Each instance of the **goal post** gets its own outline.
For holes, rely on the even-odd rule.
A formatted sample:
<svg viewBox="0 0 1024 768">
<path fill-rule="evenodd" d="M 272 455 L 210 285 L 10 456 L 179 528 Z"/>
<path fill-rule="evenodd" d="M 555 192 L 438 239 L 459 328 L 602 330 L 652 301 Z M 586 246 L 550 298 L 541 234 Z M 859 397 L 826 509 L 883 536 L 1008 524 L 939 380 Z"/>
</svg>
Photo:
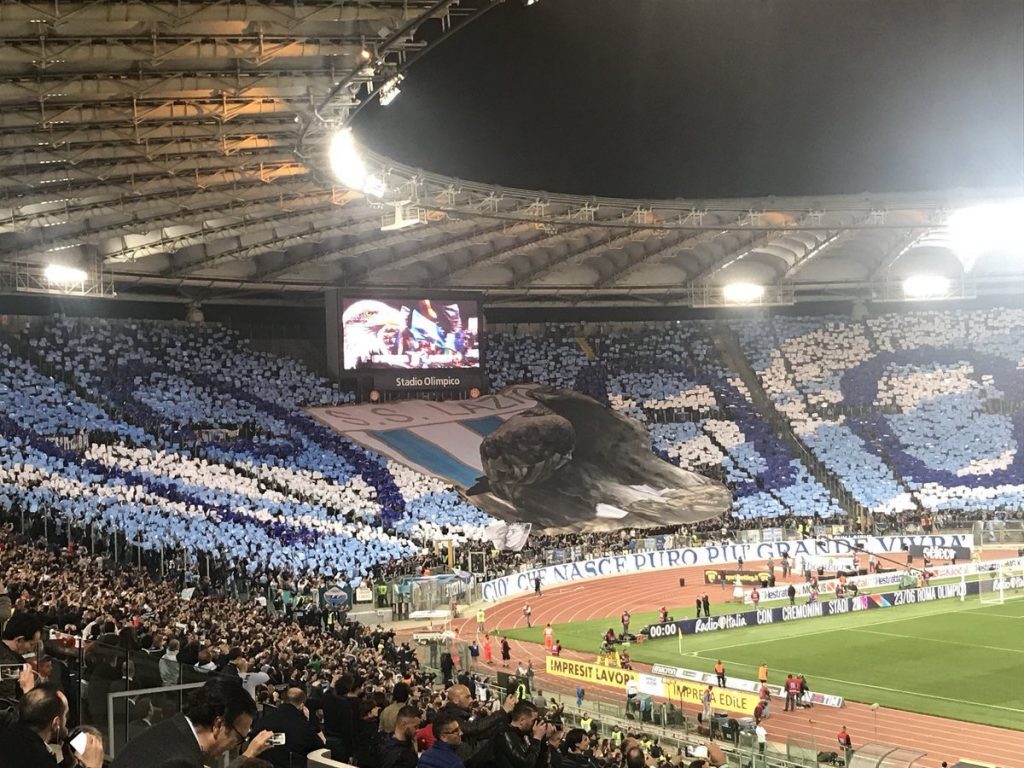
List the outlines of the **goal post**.
<svg viewBox="0 0 1024 768">
<path fill-rule="evenodd" d="M 1001 561 L 988 570 L 979 570 L 979 602 L 983 605 L 1002 605 L 1008 600 L 1024 597 L 1024 559 Z"/>
</svg>

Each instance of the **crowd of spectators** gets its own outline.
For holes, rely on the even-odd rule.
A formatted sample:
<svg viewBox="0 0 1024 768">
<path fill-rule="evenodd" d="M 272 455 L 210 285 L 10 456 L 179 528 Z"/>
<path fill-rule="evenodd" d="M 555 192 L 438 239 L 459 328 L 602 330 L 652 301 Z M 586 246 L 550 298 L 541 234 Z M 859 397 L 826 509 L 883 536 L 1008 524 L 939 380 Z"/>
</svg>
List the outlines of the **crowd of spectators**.
<svg viewBox="0 0 1024 768">
<path fill-rule="evenodd" d="M 420 670 L 414 651 L 381 627 L 362 626 L 320 602 L 297 606 L 234 599 L 218 584 L 242 574 L 277 591 L 309 593 L 442 565 L 421 543 L 444 537 L 477 548 L 491 520 L 442 483 L 375 455 L 316 423 L 301 408 L 345 403 L 353 397 L 294 361 L 255 352 L 229 329 L 170 323 L 53 318 L 0 345 L 0 517 L 29 519 L 29 534 L 18 538 L 8 523 L 0 535 L 0 695 L 14 705 L 14 723 L 0 733 L 0 746 L 28 756 L 46 741 L 65 742 L 63 762 L 96 768 L 97 733 L 83 730 L 82 751 L 67 751 L 66 722 L 106 724 L 109 693 L 192 682 L 203 683 L 186 720 L 174 695 L 139 696 L 115 707 L 120 765 L 151 765 L 155 746 L 185 735 L 184 765 L 240 747 L 244 758 L 284 766 L 318 745 L 361 766 L 612 766 L 683 761 L 629 739 L 604 744 L 531 703 L 487 694 L 488 686 L 466 673 L 443 690 Z M 798 437 L 863 505 L 905 527 L 926 511 L 931 526 L 950 514 L 1024 514 L 1024 426 L 1019 405 L 1024 401 L 1024 311 L 995 310 L 878 316 L 864 320 L 778 317 L 766 322 L 732 324 L 767 396 Z M 841 509 L 763 418 L 742 380 L 719 359 L 708 325 L 664 323 L 592 332 L 582 345 L 573 326 L 548 325 L 538 333 L 492 334 L 488 372 L 493 388 L 528 380 L 581 390 L 647 424 L 657 454 L 728 483 L 736 501 L 727 519 L 642 533 L 687 544 L 729 538 L 739 528 L 839 518 Z M 491 576 L 555 558 L 623 551 L 639 532 L 618 532 L 532 538 L 522 552 L 491 553 Z M 84 544 L 98 531 L 138 550 L 140 563 L 171 553 L 170 578 L 160 580 Z M 54 522 L 53 547 L 41 548 L 31 540 L 40 520 Z M 207 555 L 207 577 L 190 574 L 199 555 Z M 269 740 L 277 731 L 290 734 L 284 746 Z"/>
<path fill-rule="evenodd" d="M 282 570 L 321 575 L 358 585 L 375 567 L 420 552 L 422 542 L 444 537 L 457 542 L 480 538 L 490 519 L 439 481 L 374 455 L 315 422 L 301 407 L 345 402 L 352 397 L 293 361 L 253 352 L 237 335 L 223 328 L 169 323 L 80 320 L 55 317 L 42 321 L 0 347 L 0 491 L 0 508 L 18 508 L 30 516 L 49 511 L 73 525 L 90 525 L 106 533 L 117 531 L 142 550 L 185 550 L 224 562 L 242 563 L 249 574 Z"/>
<path fill-rule="evenodd" d="M 1002 308 L 987 310 L 901 313 L 854 320 L 847 317 L 799 318 L 777 316 L 764 321 L 737 324 L 742 347 L 776 409 L 788 420 L 798 437 L 840 480 L 857 501 L 874 512 L 887 515 L 954 513 L 978 518 L 1020 514 L 1024 509 L 1024 424 L 1021 407 L 1024 402 L 1024 310 Z"/>
<path fill-rule="evenodd" d="M 626 759 L 640 742 L 623 733 L 620 744 L 602 743 L 562 724 L 560 709 L 547 703 L 539 692 L 517 696 L 495 692 L 486 679 L 462 669 L 446 688 L 421 669 L 413 649 L 382 628 L 363 626 L 327 609 L 274 615 L 260 605 L 198 592 L 184 600 L 176 584 L 152 578 L 143 569 L 122 567 L 72 546 L 43 548 L 29 544 L 7 527 L 0 531 L 0 662 L 21 665 L 17 679 L 5 678 L 0 698 L 16 703 L 15 724 L 0 729 L 0 746 L 10 745 L 10 766 L 39 766 L 37 746 L 48 741 L 67 746 L 66 721 L 107 724 L 108 693 L 122 691 L 130 697 L 114 701 L 115 767 L 197 765 L 231 750 L 242 751 L 239 765 L 293 768 L 318 748 L 362 768 L 408 766 L 504 766 L 526 768 L 560 765 L 632 766 Z M 134 691 L 181 683 L 203 684 L 183 709 L 173 693 L 129 695 Z M 97 731 L 89 731 L 88 754 L 69 753 L 64 764 L 96 768 Z M 648 749 L 641 764 L 681 764 L 682 756 Z M 42 697 L 56 714 L 42 720 L 33 706 Z M 284 733 L 285 744 L 277 744 L 271 735 Z"/>
<path fill-rule="evenodd" d="M 368 452 L 309 419 L 301 406 L 344 403 L 352 396 L 292 361 L 252 351 L 235 333 L 221 327 L 138 321 L 109 321 L 50 317 L 35 324 L 0 349 L 0 512 L 38 525 L 40 517 L 56 520 L 72 538 L 120 536 L 124 546 L 138 549 L 140 561 L 172 560 L 183 551 L 189 564 L 206 558 L 206 567 L 266 582 L 293 576 L 313 585 L 343 582 L 351 586 L 400 573 L 419 573 L 438 563 L 422 544 L 443 537 L 457 544 L 482 541 L 490 519 L 441 482 Z M 708 418 L 705 425 L 718 432 L 721 462 L 696 467 L 756 493 L 740 500 L 751 508 L 728 522 L 733 529 L 781 521 L 781 516 L 798 514 L 781 504 L 766 484 L 751 443 L 741 441 L 733 421 Z M 658 398 L 682 380 L 672 372 L 651 385 L 627 373 L 626 336 L 609 343 L 607 357 L 625 386 L 644 390 L 648 412 L 667 407 Z M 579 550 L 575 541 L 533 539 L 526 558 L 536 563 L 545 550 L 560 550 L 564 558 Z M 688 345 L 673 358 L 679 365 L 690 353 L 710 354 L 706 340 L 680 331 L 667 342 Z M 699 464 L 675 446 L 659 441 L 657 430 L 677 425 L 652 422 L 655 449 L 678 463 Z M 489 573 L 511 570 L 525 563 L 523 554 L 507 553 L 491 558 Z M 607 400 L 604 378 L 588 364 L 581 385 Z M 722 413 L 709 385 L 700 384 L 695 395 L 697 408 Z M 689 536 L 718 530 L 717 520 L 671 533 Z M 646 419 L 645 411 L 624 400 L 619 386 L 613 405 Z M 788 473 L 793 487 L 809 479 L 800 467 Z M 646 360 L 654 356 L 654 345 L 640 349 Z"/>
<path fill-rule="evenodd" d="M 459 552 L 482 549 L 489 518 L 441 482 L 373 454 L 314 422 L 301 407 L 348 402 L 352 396 L 291 360 L 252 351 L 235 333 L 217 326 L 50 317 L 0 347 L 0 511 L 36 519 L 44 512 L 72 527 L 109 537 L 114 531 L 147 559 L 183 551 L 252 578 L 300 577 L 312 582 L 358 584 L 440 565 L 422 544 L 453 539 Z M 863 506 L 901 519 L 946 512 L 1021 514 L 1023 454 L 1016 449 L 1021 416 L 992 411 L 992 404 L 1024 401 L 1019 370 L 1024 323 L 1018 311 L 888 315 L 858 322 L 842 318 L 776 318 L 765 322 L 732 324 L 769 397 L 800 438 Z M 581 389 L 647 424 L 655 451 L 670 461 L 719 479 L 730 487 L 735 501 L 725 523 L 729 529 L 785 526 L 800 518 L 839 519 L 840 507 L 760 415 L 741 379 L 720 361 L 707 324 L 692 322 L 618 326 L 589 333 L 583 346 L 572 326 L 551 324 L 534 333 L 492 333 L 488 369 L 493 387 L 528 380 Z M 487 563 L 490 575 L 590 549 L 571 539 L 533 537 L 525 553 L 500 553 Z M 689 542 L 716 535 L 721 520 L 667 532 Z M 835 410 L 864 403 L 878 412 L 856 415 Z"/>
</svg>

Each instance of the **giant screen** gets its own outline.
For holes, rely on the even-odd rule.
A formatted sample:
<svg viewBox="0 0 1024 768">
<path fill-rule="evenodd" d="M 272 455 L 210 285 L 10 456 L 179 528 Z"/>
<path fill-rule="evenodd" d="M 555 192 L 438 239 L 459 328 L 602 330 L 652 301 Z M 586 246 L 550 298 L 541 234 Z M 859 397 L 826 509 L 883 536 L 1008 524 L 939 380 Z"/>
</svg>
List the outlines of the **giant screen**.
<svg viewBox="0 0 1024 768">
<path fill-rule="evenodd" d="M 414 370 L 437 369 L 475 369 L 480 367 L 480 336 L 479 303 L 474 300 L 429 298 L 411 299 L 343 298 L 341 325 L 343 370 Z"/>
</svg>

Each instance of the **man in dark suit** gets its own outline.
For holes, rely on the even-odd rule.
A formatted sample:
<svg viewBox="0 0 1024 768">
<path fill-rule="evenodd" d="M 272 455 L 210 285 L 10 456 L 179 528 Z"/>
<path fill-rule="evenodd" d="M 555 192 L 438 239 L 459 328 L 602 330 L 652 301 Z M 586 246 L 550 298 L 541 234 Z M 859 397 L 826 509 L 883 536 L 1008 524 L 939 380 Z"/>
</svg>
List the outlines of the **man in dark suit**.
<svg viewBox="0 0 1024 768">
<path fill-rule="evenodd" d="M 128 724 L 128 730 L 127 737 L 129 741 L 135 738 L 154 724 L 156 711 L 151 699 L 149 696 L 141 696 L 135 700 L 132 710 L 132 718 Z"/>
<path fill-rule="evenodd" d="M 180 713 L 146 730 L 128 744 L 124 751 L 118 754 L 112 768 L 201 768 L 206 760 L 211 762 L 226 752 L 242 745 L 258 712 L 255 703 L 239 681 L 216 676 L 195 692 L 190 703 L 187 716 Z M 246 757 L 256 757 L 267 748 L 272 732 L 264 731 L 255 736 L 242 754 Z"/>
<path fill-rule="evenodd" d="M 3 756 L 3 768 L 56 768 L 57 762 L 47 745 L 63 740 L 67 735 L 66 727 L 68 710 L 68 703 L 63 693 L 50 683 L 43 683 L 36 686 L 20 699 L 17 709 L 17 718 L 15 723 L 0 731 L 0 752 Z M 101 741 L 91 734 L 87 739 L 84 753 L 78 756 L 80 763 L 88 768 L 101 768 L 103 761 L 103 746 Z"/>
<path fill-rule="evenodd" d="M 323 701 L 324 729 L 327 739 L 327 746 L 331 748 L 333 759 L 343 762 L 347 761 L 356 748 L 356 726 L 357 716 L 356 707 L 364 685 L 362 678 L 346 672 L 335 680 L 332 693 L 328 694 Z"/>
<path fill-rule="evenodd" d="M 309 722 L 306 706 L 306 692 L 300 687 L 293 686 L 286 689 L 282 705 L 276 709 L 265 711 L 258 724 L 257 729 L 285 735 L 285 743 L 268 749 L 261 757 L 279 768 L 303 768 L 307 765 L 306 756 L 311 752 L 324 746 L 325 740 L 323 735 Z"/>
</svg>

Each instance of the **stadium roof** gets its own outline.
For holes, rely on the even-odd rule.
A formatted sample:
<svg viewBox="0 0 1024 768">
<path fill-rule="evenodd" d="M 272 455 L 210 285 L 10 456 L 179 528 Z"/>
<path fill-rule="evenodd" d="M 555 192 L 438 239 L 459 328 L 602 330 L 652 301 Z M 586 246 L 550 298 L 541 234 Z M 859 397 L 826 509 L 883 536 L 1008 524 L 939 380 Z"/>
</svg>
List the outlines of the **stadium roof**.
<svg viewBox="0 0 1024 768">
<path fill-rule="evenodd" d="M 579 197 L 469 183 L 418 170 L 364 150 L 368 171 L 384 185 L 369 196 L 340 185 L 328 170 L 327 141 L 366 101 L 399 84 L 396 79 L 435 45 L 458 45 L 458 31 L 497 4 L 491 0 L 339 2 L 335 0 L 188 0 L 0 2 L 0 262 L 0 290 L 43 290 L 212 300 L 238 296 L 303 300 L 333 286 L 348 290 L 482 290 L 503 301 L 643 301 L 722 304 L 721 286 L 736 281 L 764 284 L 766 303 L 853 296 L 887 297 L 897 279 L 924 269 L 958 275 L 963 255 L 954 253 L 947 224 L 954 210 L 1021 194 L 1021 189 L 795 198 L 653 201 Z M 1021 290 L 1024 264 L 998 252 L 981 256 L 958 291 L 964 294 Z M 44 267 L 54 263 L 83 268 L 85 280 L 57 285 L 44 278 Z"/>
</svg>

